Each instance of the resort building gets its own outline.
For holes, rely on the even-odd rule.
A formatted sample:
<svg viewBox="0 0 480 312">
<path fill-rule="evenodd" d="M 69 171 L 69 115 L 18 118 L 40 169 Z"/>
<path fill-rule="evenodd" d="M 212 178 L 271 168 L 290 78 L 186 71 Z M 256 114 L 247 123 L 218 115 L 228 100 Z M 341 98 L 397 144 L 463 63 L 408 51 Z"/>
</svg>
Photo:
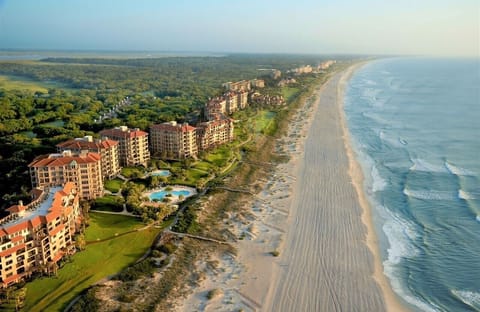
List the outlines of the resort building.
<svg viewBox="0 0 480 312">
<path fill-rule="evenodd" d="M 178 124 L 174 121 L 151 126 L 150 131 L 150 137 L 152 152 L 153 154 L 158 155 L 162 158 L 178 160 L 197 156 L 198 150 L 196 140 L 196 129 L 187 123 L 183 124 Z"/>
<path fill-rule="evenodd" d="M 56 145 L 59 152 L 69 150 L 75 153 L 79 154 L 83 151 L 87 151 L 99 154 L 101 157 L 101 170 L 103 179 L 110 179 L 118 175 L 121 169 L 119 162 L 119 157 L 118 142 L 107 138 L 94 140 L 92 136 L 86 136 L 83 138 L 76 138 Z"/>
<path fill-rule="evenodd" d="M 238 109 L 245 109 L 248 105 L 248 98 L 249 92 L 245 91 L 238 91 L 237 94 L 237 101 Z"/>
<path fill-rule="evenodd" d="M 197 126 L 197 145 L 199 150 L 206 150 L 231 141 L 234 139 L 234 130 L 233 119 L 228 118 L 199 123 Z"/>
<path fill-rule="evenodd" d="M 209 100 L 205 106 L 204 113 L 206 120 L 213 120 L 221 118 L 222 115 L 226 114 L 226 101 L 225 97 L 221 96 L 222 97 L 216 97 L 212 99 Z"/>
<path fill-rule="evenodd" d="M 103 195 L 103 182 L 101 172 L 101 158 L 99 154 L 91 153 L 84 151 L 80 154 L 75 156 L 69 151 L 65 151 L 60 154 L 55 154 L 43 155 L 35 158 L 33 162 L 28 165 L 30 172 L 31 180 L 33 188 L 46 187 L 61 186 L 68 182 L 72 182 L 75 184 L 81 199 L 94 199 Z"/>
<path fill-rule="evenodd" d="M 228 91 L 248 91 L 252 88 L 251 87 L 250 81 L 246 80 L 241 80 L 243 81 L 233 82 L 228 82 L 223 84 L 223 87 Z"/>
<path fill-rule="evenodd" d="M 230 115 L 231 114 L 239 109 L 239 99 L 237 93 L 238 92 L 231 91 L 224 94 L 224 95 L 226 102 L 226 113 Z"/>
<path fill-rule="evenodd" d="M 20 281 L 36 272 L 55 272 L 57 268 L 57 262 L 65 255 L 75 253 L 75 245 L 73 239 L 75 233 L 79 228 L 80 211 L 79 204 L 79 197 L 74 183 L 68 182 L 62 187 L 56 187 L 32 190 L 33 201 L 29 204 L 24 206 L 22 202 L 7 209 L 10 215 L 0 220 L 0 279 L 1 287 L 7 287 Z"/>
<path fill-rule="evenodd" d="M 113 129 L 109 129 L 100 131 L 100 135 L 119 142 L 119 147 L 118 145 L 120 165 L 125 167 L 141 165 L 146 166 L 150 158 L 148 139 L 148 133 L 140 130 L 138 128 L 134 129 L 130 129 L 124 125 Z"/>
<path fill-rule="evenodd" d="M 264 88 L 265 86 L 265 81 L 261 79 L 254 79 L 250 81 L 251 87 L 254 88 Z"/>
</svg>

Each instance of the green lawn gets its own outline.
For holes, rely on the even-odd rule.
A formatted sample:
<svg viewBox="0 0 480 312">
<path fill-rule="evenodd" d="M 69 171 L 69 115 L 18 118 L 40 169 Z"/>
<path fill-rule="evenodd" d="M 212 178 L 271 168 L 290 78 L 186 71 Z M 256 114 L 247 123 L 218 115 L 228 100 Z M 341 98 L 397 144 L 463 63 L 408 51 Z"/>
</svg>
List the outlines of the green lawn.
<svg viewBox="0 0 480 312">
<path fill-rule="evenodd" d="M 124 167 L 123 169 L 122 167 L 121 173 L 124 177 L 129 178 L 138 178 L 143 176 L 145 172 L 145 171 L 144 167 Z"/>
<path fill-rule="evenodd" d="M 124 182 L 122 179 L 116 178 L 114 179 L 105 181 L 104 186 L 107 190 L 113 193 L 117 193 L 121 188 Z"/>
<path fill-rule="evenodd" d="M 85 236 L 86 241 L 89 242 L 93 241 L 100 240 L 112 237 L 118 234 L 124 233 L 144 226 L 144 224 L 140 222 L 138 218 L 131 217 L 127 216 L 107 214 L 98 213 L 90 213 L 90 224 L 87 228 Z"/>
<path fill-rule="evenodd" d="M 263 133 L 268 132 L 268 129 L 274 121 L 274 118 L 276 114 L 275 112 L 267 111 L 263 111 L 259 112 L 255 119 L 255 131 L 258 133 L 262 132 Z"/>
<path fill-rule="evenodd" d="M 79 252 L 72 257 L 72 261 L 59 270 L 56 277 L 39 279 L 27 284 L 27 296 L 24 311 L 62 311 L 68 303 L 82 291 L 94 283 L 108 276 L 115 274 L 134 262 L 142 256 L 150 246 L 160 229 L 150 228 L 145 230 L 131 233 L 104 242 L 87 245 L 86 250 Z M 101 238 L 109 237 L 115 231 L 124 231 L 143 225 L 133 218 L 121 216 L 103 215 L 91 213 L 91 222 L 86 234 L 87 239 L 97 236 Z"/>
<path fill-rule="evenodd" d="M 208 154 L 205 158 L 207 161 L 220 168 L 225 166 L 227 163 L 229 158 L 231 157 L 232 151 L 231 147 L 227 145 L 222 145 L 208 153 Z"/>
<path fill-rule="evenodd" d="M 120 201 L 121 197 L 113 195 L 105 195 L 105 196 L 97 198 L 93 204 L 91 208 L 95 210 L 106 211 L 121 212 L 123 209 L 123 205 Z"/>
<path fill-rule="evenodd" d="M 299 88 L 295 87 L 283 87 L 281 90 L 284 97 L 287 103 L 289 103 L 294 99 L 297 97 L 300 92 Z"/>
<path fill-rule="evenodd" d="M 206 172 L 207 172 L 213 168 L 212 164 L 209 163 L 204 161 L 197 161 L 193 166 L 193 168 Z"/>
</svg>

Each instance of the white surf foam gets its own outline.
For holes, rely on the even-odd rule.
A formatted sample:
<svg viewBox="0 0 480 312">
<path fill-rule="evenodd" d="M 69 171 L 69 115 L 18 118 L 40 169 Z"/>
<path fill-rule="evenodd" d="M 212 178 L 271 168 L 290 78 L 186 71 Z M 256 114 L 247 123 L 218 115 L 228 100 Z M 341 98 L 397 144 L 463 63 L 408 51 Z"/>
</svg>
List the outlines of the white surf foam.
<svg viewBox="0 0 480 312">
<path fill-rule="evenodd" d="M 407 287 L 403 285 L 401 277 L 398 277 L 396 273 L 397 267 L 403 259 L 413 258 L 420 254 L 420 250 L 415 246 L 414 242 L 418 236 L 417 232 L 418 226 L 414 223 L 391 212 L 383 207 L 389 216 L 382 228 L 388 240 L 389 246 L 390 246 L 387 251 L 388 255 L 387 260 L 383 262 L 385 273 L 389 278 L 394 291 L 407 302 L 423 311 L 434 312 L 439 311 L 438 308 L 422 300 L 421 298 L 415 297 Z"/>
<path fill-rule="evenodd" d="M 463 302 L 471 307 L 475 308 L 476 310 L 480 310 L 480 293 L 478 292 L 463 290 L 451 290 L 452 294 Z"/>
<path fill-rule="evenodd" d="M 387 185 L 387 183 L 385 180 L 380 174 L 376 166 L 372 166 L 371 174 L 372 178 L 372 191 L 375 192 L 384 190 Z"/>
<path fill-rule="evenodd" d="M 386 143 L 391 146 L 396 147 L 404 148 L 403 144 L 400 143 L 400 141 L 395 139 L 391 137 L 382 130 L 379 134 L 380 139 Z"/>
<path fill-rule="evenodd" d="M 410 168 L 411 171 L 434 172 L 437 173 L 447 173 L 449 172 L 445 166 L 432 164 L 423 159 L 418 158 L 416 159 L 412 159 L 413 164 Z"/>
<path fill-rule="evenodd" d="M 455 193 L 443 191 L 423 190 L 411 190 L 404 188 L 403 193 L 409 197 L 425 200 L 456 200 L 458 196 Z"/>
<path fill-rule="evenodd" d="M 480 198 L 480 193 L 468 192 L 464 191 L 460 189 L 458 192 L 458 196 L 460 199 L 469 200 L 475 200 Z"/>
<path fill-rule="evenodd" d="M 418 236 L 416 224 L 403 218 L 398 215 L 387 210 L 390 216 L 383 226 L 383 230 L 389 242 L 390 247 L 388 249 L 388 262 L 392 264 L 399 264 L 402 258 L 412 258 L 418 255 L 419 250 L 413 243 Z"/>
<path fill-rule="evenodd" d="M 448 170 L 451 173 L 458 176 L 474 176 L 475 174 L 475 173 L 467 169 L 456 166 L 448 162 L 445 162 L 445 166 Z"/>
<path fill-rule="evenodd" d="M 476 218 L 477 221 L 480 222 L 480 215 L 477 215 Z"/>
</svg>

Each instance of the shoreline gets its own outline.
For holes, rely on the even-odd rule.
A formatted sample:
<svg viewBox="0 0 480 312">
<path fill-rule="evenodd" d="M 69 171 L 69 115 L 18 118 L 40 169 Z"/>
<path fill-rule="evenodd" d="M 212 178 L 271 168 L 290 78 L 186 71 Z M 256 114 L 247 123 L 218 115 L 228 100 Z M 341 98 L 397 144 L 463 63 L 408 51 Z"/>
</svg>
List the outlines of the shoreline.
<svg viewBox="0 0 480 312">
<path fill-rule="evenodd" d="M 264 189 L 245 204 L 244 214 L 233 214 L 224 220 L 229 229 L 239 239 L 235 245 L 239 254 L 211 254 L 206 263 L 216 263 L 212 266 L 196 263 L 196 270 L 203 278 L 182 303 L 177 301 L 176 311 L 209 310 L 276 311 L 309 310 L 328 311 L 332 310 L 405 311 L 392 290 L 383 270 L 369 203 L 365 196 L 363 188 L 363 175 L 350 144 L 343 108 L 343 91 L 348 81 L 355 71 L 367 62 L 361 62 L 335 73 L 325 82 L 317 87 L 306 101 L 293 115 L 289 122 L 287 134 L 277 140 L 275 153 L 290 156 L 287 163 L 278 164 L 266 179 Z M 212 299 L 207 295 L 214 289 L 220 294 Z M 330 163 L 324 165 L 321 157 L 330 157 Z M 320 170 L 312 174 L 311 167 Z M 332 152 L 325 156 L 325 150 Z"/>
<path fill-rule="evenodd" d="M 338 106 L 346 151 L 349 162 L 349 167 L 348 171 L 357 194 L 359 203 L 362 208 L 362 212 L 361 219 L 363 223 L 367 228 L 366 239 L 366 244 L 373 256 L 374 260 L 374 269 L 373 278 L 380 287 L 385 301 L 387 310 L 390 311 L 409 311 L 406 306 L 402 304 L 397 296 L 394 292 L 388 279 L 384 273 L 379 243 L 373 220 L 371 205 L 365 194 L 364 181 L 364 173 L 356 157 L 356 154 L 352 147 L 351 143 L 350 132 L 346 120 L 346 115 L 344 109 L 345 102 L 344 98 L 345 90 L 350 79 L 357 70 L 367 64 L 367 62 L 363 62 L 349 67 L 345 72 L 339 82 L 337 88 Z"/>
</svg>

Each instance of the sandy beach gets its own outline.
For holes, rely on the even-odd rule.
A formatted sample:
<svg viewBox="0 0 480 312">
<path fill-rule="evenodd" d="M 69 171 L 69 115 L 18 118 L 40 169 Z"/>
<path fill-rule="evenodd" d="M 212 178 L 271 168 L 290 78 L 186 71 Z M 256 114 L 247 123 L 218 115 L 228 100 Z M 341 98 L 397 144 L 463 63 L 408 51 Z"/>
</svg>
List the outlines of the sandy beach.
<svg viewBox="0 0 480 312">
<path fill-rule="evenodd" d="M 234 245 L 238 250 L 237 256 L 227 255 L 211 255 L 210 263 L 215 263 L 213 268 L 200 263 L 196 267 L 206 276 L 179 307 L 178 311 L 405 311 L 393 293 L 384 275 L 368 203 L 363 193 L 363 175 L 350 147 L 343 109 L 343 93 L 345 85 L 351 75 L 361 65 L 356 65 L 331 77 L 297 112 L 291 121 L 287 135 L 277 143 L 277 153 L 288 155 L 290 159 L 288 163 L 278 165 L 267 179 L 263 191 L 245 206 L 251 218 L 240 218 L 233 216 L 228 220 L 229 230 L 241 239 Z M 215 297 L 208 299 L 207 293 L 217 289 Z"/>
</svg>

